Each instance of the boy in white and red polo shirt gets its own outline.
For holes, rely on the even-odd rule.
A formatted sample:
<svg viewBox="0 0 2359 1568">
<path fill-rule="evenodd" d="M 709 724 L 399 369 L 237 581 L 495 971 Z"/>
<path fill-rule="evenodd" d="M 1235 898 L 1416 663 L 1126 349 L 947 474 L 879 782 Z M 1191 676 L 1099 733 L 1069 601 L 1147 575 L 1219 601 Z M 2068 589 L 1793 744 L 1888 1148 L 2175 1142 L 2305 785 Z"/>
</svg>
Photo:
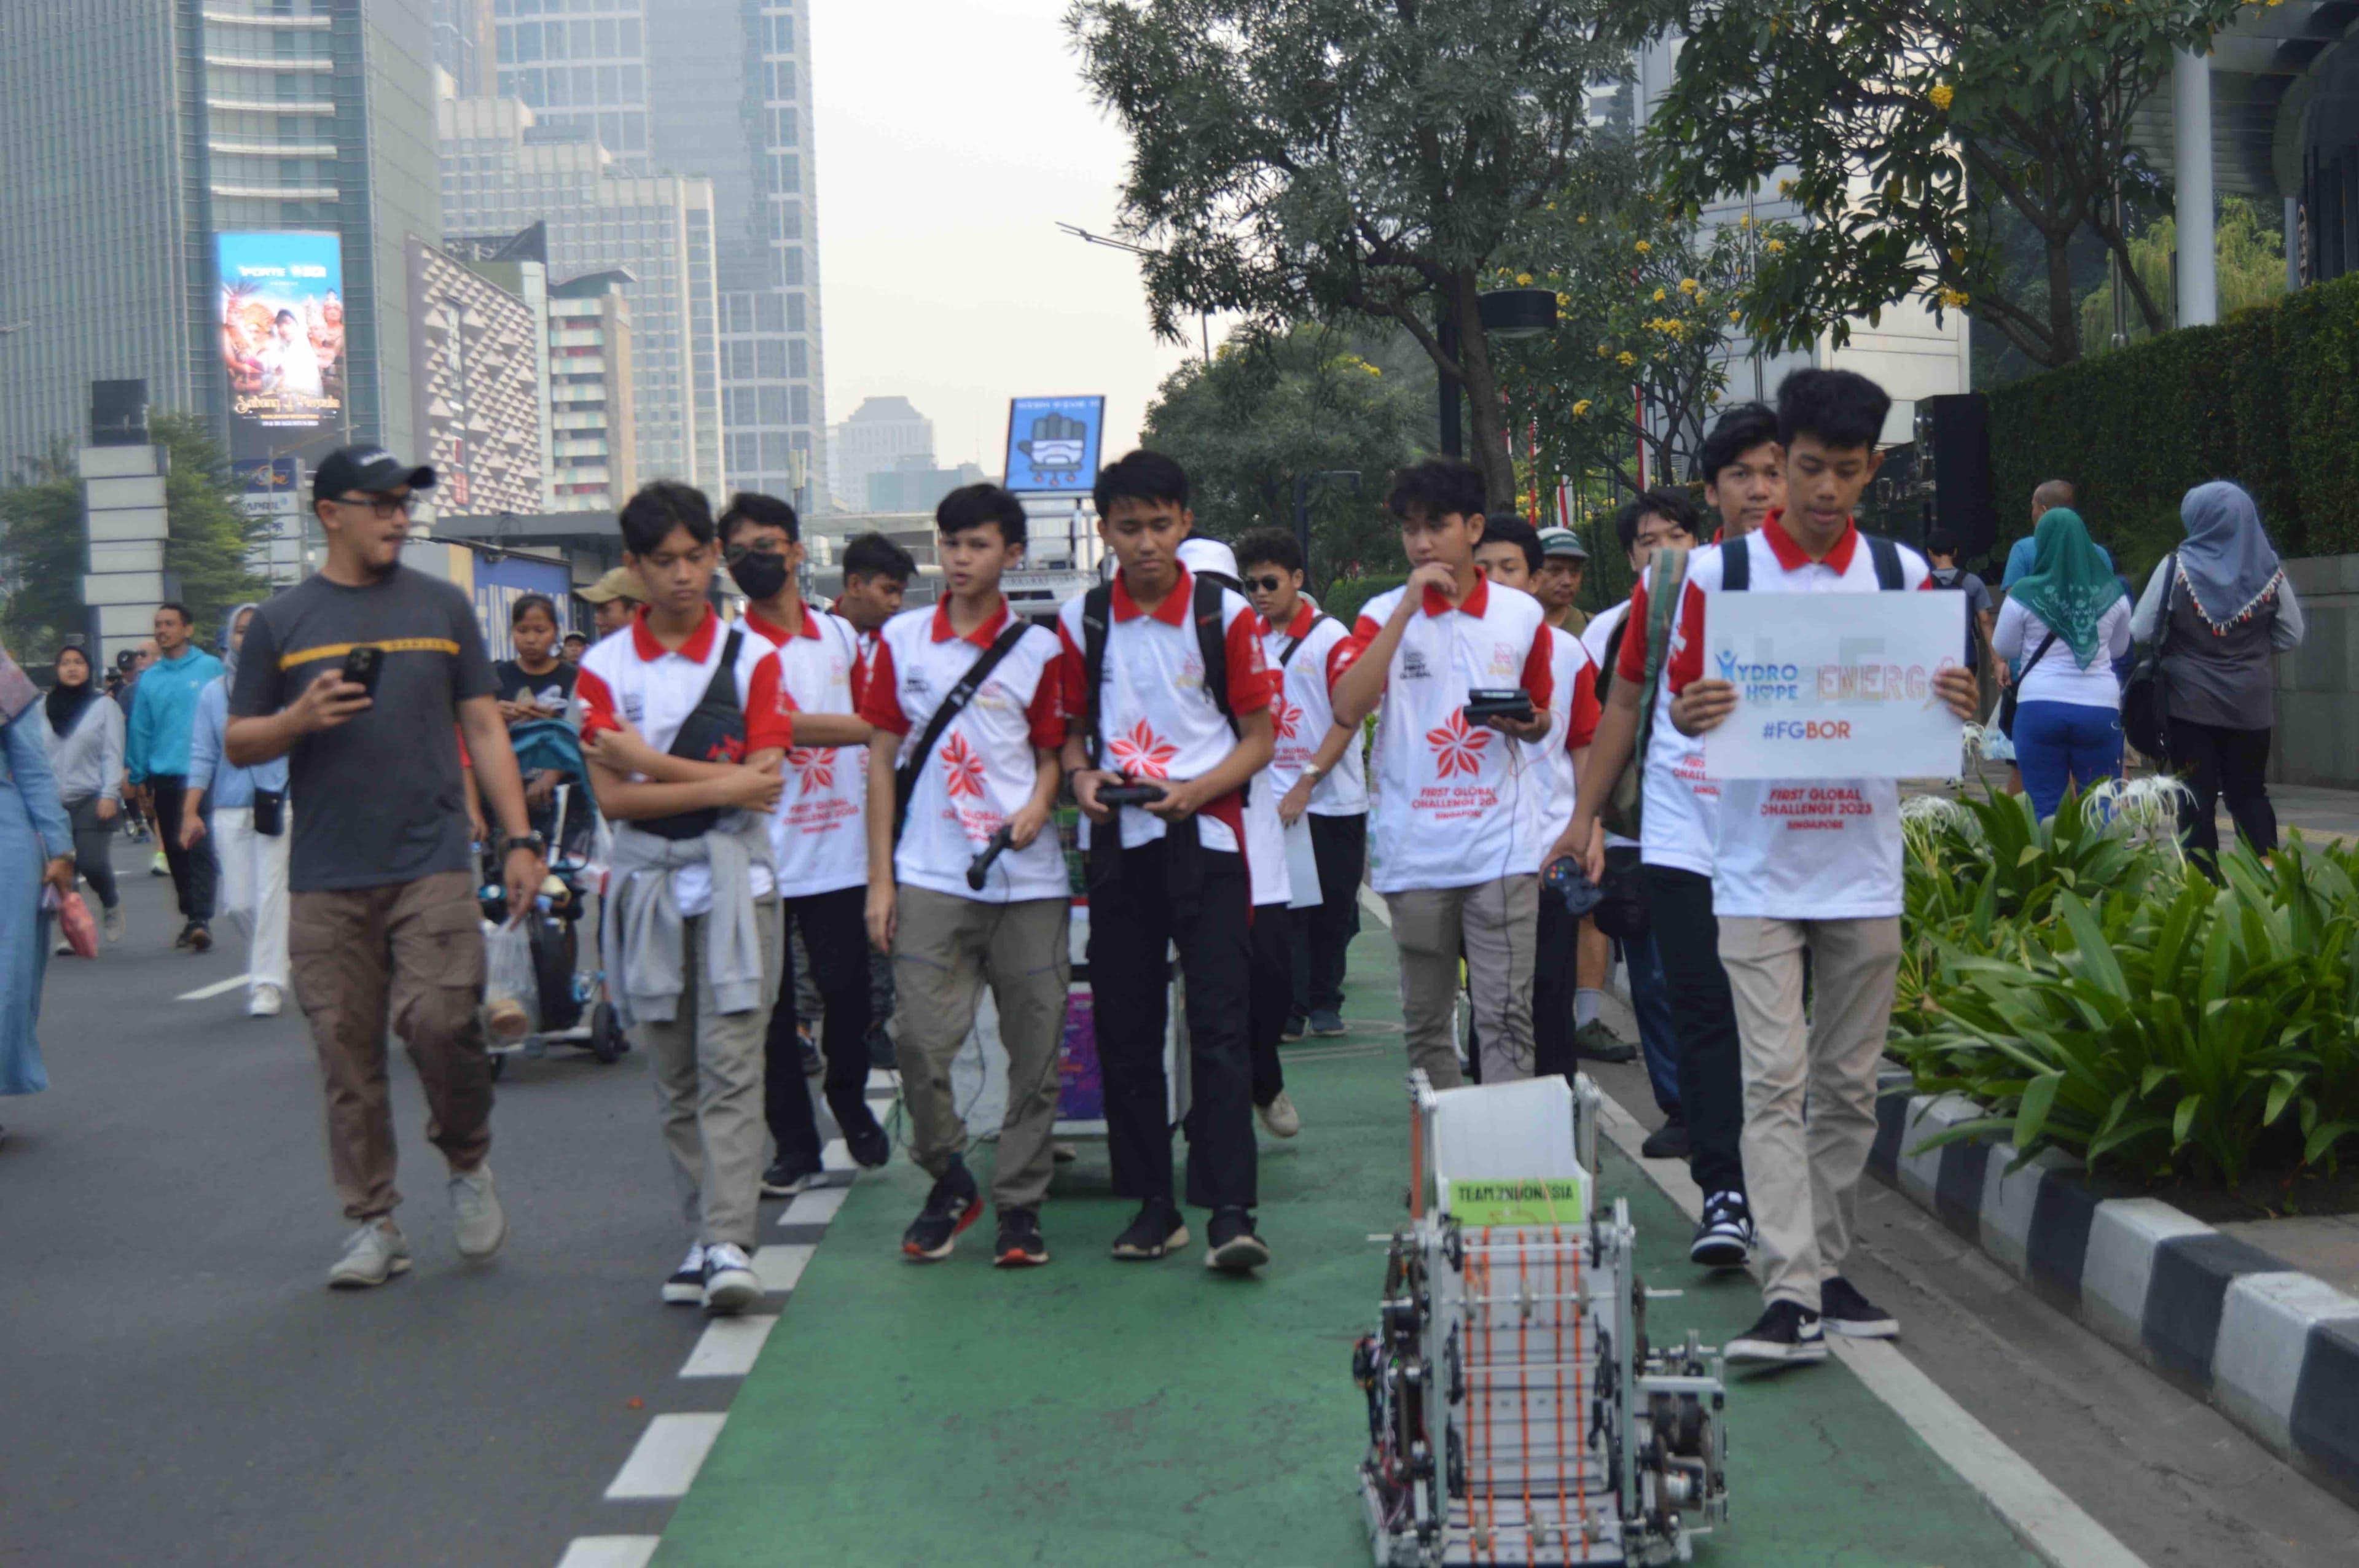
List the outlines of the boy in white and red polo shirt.
<svg viewBox="0 0 2359 1568">
<path fill-rule="evenodd" d="M 713 522 L 702 493 L 673 481 L 656 481 L 635 495 L 619 515 L 628 562 L 650 594 L 629 626 L 586 654 L 575 687 L 597 802 L 614 827 L 602 945 L 603 967 L 623 1019 L 649 1050 L 666 1142 L 695 1243 L 660 1292 L 664 1302 L 734 1314 L 760 1300 L 764 1288 L 752 1268 L 764 1137 L 760 1116 L 764 1030 L 779 979 L 777 901 L 766 815 L 780 788 L 777 763 L 793 737 L 777 661 L 762 639 L 721 623 L 704 599 L 719 554 Z"/>
<path fill-rule="evenodd" d="M 1329 660 L 1335 719 L 1353 728 L 1380 711 L 1374 751 L 1378 776 L 1371 849 L 1373 887 L 1387 899 L 1399 959 L 1408 1057 L 1440 1088 L 1462 1082 L 1451 1025 L 1462 952 L 1486 1083 L 1530 1077 L 1535 1070 L 1531 997 L 1539 889 L 1525 814 L 1545 796 L 1549 783 L 1527 746 L 1553 733 L 1554 646 L 1541 605 L 1529 594 L 1487 583 L 1473 561 L 1484 527 L 1485 488 L 1479 471 L 1461 460 L 1436 457 L 1397 474 L 1388 501 L 1413 569 L 1407 586 L 1373 599 Z M 1473 691 L 1513 688 L 1527 697 L 1529 716 L 1469 719 L 1463 711 Z"/>
<path fill-rule="evenodd" d="M 1060 646 L 1055 633 L 1015 620 L 998 585 L 1005 570 L 1022 562 L 1027 533 L 1022 503 L 1002 488 L 982 483 L 954 491 L 937 507 L 938 555 L 948 591 L 935 606 L 899 613 L 882 626 L 863 698 L 862 716 L 875 728 L 869 758 L 867 932 L 875 948 L 894 955 L 898 1054 L 915 1160 L 936 1183 L 902 1241 L 903 1254 L 923 1262 L 944 1259 L 982 1210 L 982 1195 L 963 1160 L 967 1132 L 951 1088 L 951 1064 L 972 1030 L 982 984 L 990 983 L 1008 1065 L 1008 1092 L 993 1180 L 999 1229 L 993 1260 L 1003 1268 L 1047 1263 L 1038 1209 L 1049 1188 L 1070 974 L 1070 885 L 1063 854 L 1048 825 L 1062 775 L 1057 756 L 1064 740 Z M 996 847 L 977 887 L 971 877 L 979 859 Z"/>
<path fill-rule="evenodd" d="M 1058 624 L 1065 658 L 1066 765 L 1082 815 L 1090 872 L 1090 974 L 1115 1190 L 1143 1206 L 1113 1247 L 1118 1260 L 1156 1260 L 1189 1238 L 1172 1195 L 1171 1142 L 1162 1053 L 1167 1017 L 1168 949 L 1176 942 L 1187 980 L 1191 1083 L 1186 1197 L 1209 1209 L 1207 1267 L 1244 1271 L 1267 1261 L 1268 1250 L 1255 1230 L 1256 1162 L 1247 1034 L 1250 900 L 1242 793 L 1273 754 L 1269 683 L 1251 609 L 1238 595 L 1192 578 L 1177 556 L 1193 524 L 1186 472 L 1167 456 L 1138 450 L 1101 471 L 1094 490 L 1102 536 L 1120 565 L 1114 582 L 1062 606 Z M 1141 786 L 1153 794 L 1143 803 L 1106 803 L 1101 790 Z"/>
<path fill-rule="evenodd" d="M 1730 1359 L 1786 1362 L 1824 1359 L 1824 1334 L 1891 1338 L 1898 1327 L 1841 1274 L 1852 1239 L 1856 1189 L 1875 1133 L 1875 1070 L 1887 1035 L 1900 944 L 1903 871 L 1898 787 L 1893 779 L 1723 780 L 1712 878 L 1720 951 L 1737 1012 L 1745 1096 L 1743 1163 L 1761 1256 L 1766 1313 L 1726 1348 Z M 1928 589 L 1930 567 L 1916 552 L 1858 534 L 1851 514 L 1881 461 L 1875 448 L 1891 400 L 1876 384 L 1854 372 L 1798 370 L 1782 384 L 1777 404 L 1788 504 L 1756 532 L 1691 557 L 1665 673 L 1673 725 L 1696 737 L 1724 722 L 1739 700 L 1730 682 L 1703 678 L 1702 639 L 1707 598 L 1727 592 L 1830 594 Z M 1643 590 L 1632 602 L 1616 678 L 1644 676 L 1646 601 Z M 1976 711 L 1973 675 L 1953 665 L 1935 677 L 1938 695 L 1962 719 Z M 1811 957 L 1813 1004 L 1805 1014 L 1804 952 Z"/>
<path fill-rule="evenodd" d="M 804 603 L 797 580 L 803 556 L 798 515 L 788 503 L 766 495 L 741 492 L 719 518 L 721 543 L 733 576 L 750 600 L 745 624 L 777 652 L 784 690 L 795 718 L 795 742 L 783 762 L 785 786 L 771 825 L 784 929 L 800 936 L 817 981 L 822 1007 L 826 1101 L 852 1156 L 865 1169 L 886 1163 L 891 1144 L 865 1102 L 871 1003 L 864 917 L 867 870 L 864 812 L 869 725 L 854 714 L 853 686 L 859 663 L 858 637 L 847 622 Z M 822 1143 L 801 1057 L 791 944 L 783 961 L 788 971 L 769 1023 L 765 1117 L 776 1145 L 776 1159 L 763 1178 L 766 1196 L 792 1195 L 820 1177 Z"/>
</svg>

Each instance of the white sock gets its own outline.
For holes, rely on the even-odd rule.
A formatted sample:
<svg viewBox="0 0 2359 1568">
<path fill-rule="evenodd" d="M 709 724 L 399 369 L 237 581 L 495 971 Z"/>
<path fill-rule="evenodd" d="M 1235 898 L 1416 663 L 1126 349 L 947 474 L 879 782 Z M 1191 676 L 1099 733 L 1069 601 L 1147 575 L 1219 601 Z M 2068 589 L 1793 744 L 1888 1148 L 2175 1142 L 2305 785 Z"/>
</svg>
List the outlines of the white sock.
<svg viewBox="0 0 2359 1568">
<path fill-rule="evenodd" d="M 1575 1028 L 1579 1029 L 1597 1021 L 1601 1012 L 1603 991 L 1593 989 L 1582 988 L 1576 989 L 1573 1011 Z"/>
</svg>

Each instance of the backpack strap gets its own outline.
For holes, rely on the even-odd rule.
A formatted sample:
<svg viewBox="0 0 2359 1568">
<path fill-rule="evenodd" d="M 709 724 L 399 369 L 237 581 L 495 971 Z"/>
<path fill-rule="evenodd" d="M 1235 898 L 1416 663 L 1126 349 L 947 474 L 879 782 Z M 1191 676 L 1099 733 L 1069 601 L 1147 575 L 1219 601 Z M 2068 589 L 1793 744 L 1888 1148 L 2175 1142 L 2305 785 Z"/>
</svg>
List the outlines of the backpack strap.
<svg viewBox="0 0 2359 1568">
<path fill-rule="evenodd" d="M 1868 535 L 1864 536 L 1869 548 L 1879 591 L 1903 591 L 1907 587 L 1897 545 L 1890 538 L 1876 535 Z"/>
<path fill-rule="evenodd" d="M 894 838 L 897 843 L 904 827 L 918 778 L 947 728 L 971 702 L 976 693 L 1025 635 L 1029 623 L 1011 615 L 1011 622 L 974 662 L 939 705 L 908 759 L 896 771 L 896 794 Z"/>
<path fill-rule="evenodd" d="M 1749 591 L 1750 560 L 1749 547 L 1746 542 L 1750 535 L 1722 545 L 1723 575 L 1720 586 L 1723 592 Z"/>
<path fill-rule="evenodd" d="M 1089 731 L 1088 753 L 1093 769 L 1100 763 L 1103 742 L 1103 690 L 1108 632 L 1111 615 L 1111 586 L 1102 584 L 1088 590 L 1083 600 L 1082 614 L 1084 670 L 1086 695 L 1086 720 Z"/>
<path fill-rule="evenodd" d="M 1241 734 L 1236 716 L 1232 708 L 1228 688 L 1226 638 L 1223 600 L 1225 590 L 1221 583 L 1201 574 L 1194 579 L 1192 612 L 1203 666 L 1206 691 L 1234 732 Z"/>
</svg>

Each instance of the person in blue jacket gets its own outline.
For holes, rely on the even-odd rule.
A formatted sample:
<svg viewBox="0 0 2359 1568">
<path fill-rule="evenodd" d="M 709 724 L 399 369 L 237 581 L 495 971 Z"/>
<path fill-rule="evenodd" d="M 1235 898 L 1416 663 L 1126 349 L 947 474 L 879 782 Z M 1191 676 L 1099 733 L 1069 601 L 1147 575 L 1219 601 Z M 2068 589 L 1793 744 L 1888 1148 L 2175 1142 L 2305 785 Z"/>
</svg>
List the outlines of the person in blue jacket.
<svg viewBox="0 0 2359 1568">
<path fill-rule="evenodd" d="M 188 783 L 190 747 L 198 700 L 205 687 L 223 675 L 222 661 L 191 646 L 193 622 L 186 605 L 169 601 L 158 607 L 153 630 L 160 656 L 139 678 L 131 710 L 125 746 L 125 766 L 129 782 L 147 790 L 185 924 L 174 946 L 202 953 L 212 945 L 208 924 L 213 912 L 218 869 L 211 846 L 202 838 L 184 847 L 179 830 Z"/>
<path fill-rule="evenodd" d="M 228 762 L 224 748 L 228 695 L 237 667 L 237 654 L 256 604 L 245 603 L 230 611 L 221 643 L 225 674 L 204 687 L 196 708 L 181 818 L 167 827 L 174 838 L 190 848 L 211 840 L 220 870 L 223 914 L 244 918 L 250 935 L 248 1015 L 266 1018 L 279 1014 L 288 980 L 289 841 L 284 828 L 289 762 L 283 757 L 243 769 Z"/>
<path fill-rule="evenodd" d="M 41 695 L 5 650 L 0 650 L 0 1097 L 37 1094 L 49 1086 L 35 1034 L 53 918 L 42 903 L 44 889 L 62 896 L 73 889 L 75 860 L 71 826 L 59 798 L 37 706 Z"/>
</svg>

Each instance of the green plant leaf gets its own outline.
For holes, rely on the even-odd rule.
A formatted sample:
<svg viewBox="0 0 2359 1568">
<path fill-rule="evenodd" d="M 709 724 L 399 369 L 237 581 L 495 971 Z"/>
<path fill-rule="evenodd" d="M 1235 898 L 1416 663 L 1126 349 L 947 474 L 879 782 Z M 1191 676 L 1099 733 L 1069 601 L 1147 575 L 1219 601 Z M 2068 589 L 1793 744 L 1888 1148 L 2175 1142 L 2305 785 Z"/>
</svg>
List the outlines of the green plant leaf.
<svg viewBox="0 0 2359 1568">
<path fill-rule="evenodd" d="M 2061 1070 L 2040 1075 L 2031 1081 L 2023 1093 L 2014 1125 L 2014 1143 L 2019 1149 L 2028 1149 L 2039 1139 L 2064 1078 Z"/>
<path fill-rule="evenodd" d="M 2204 1098 L 2201 1094 L 2190 1094 L 2180 1098 L 2172 1119 L 2172 1137 L 2174 1149 L 2185 1145 L 2197 1116 L 2202 1108 Z"/>
</svg>

